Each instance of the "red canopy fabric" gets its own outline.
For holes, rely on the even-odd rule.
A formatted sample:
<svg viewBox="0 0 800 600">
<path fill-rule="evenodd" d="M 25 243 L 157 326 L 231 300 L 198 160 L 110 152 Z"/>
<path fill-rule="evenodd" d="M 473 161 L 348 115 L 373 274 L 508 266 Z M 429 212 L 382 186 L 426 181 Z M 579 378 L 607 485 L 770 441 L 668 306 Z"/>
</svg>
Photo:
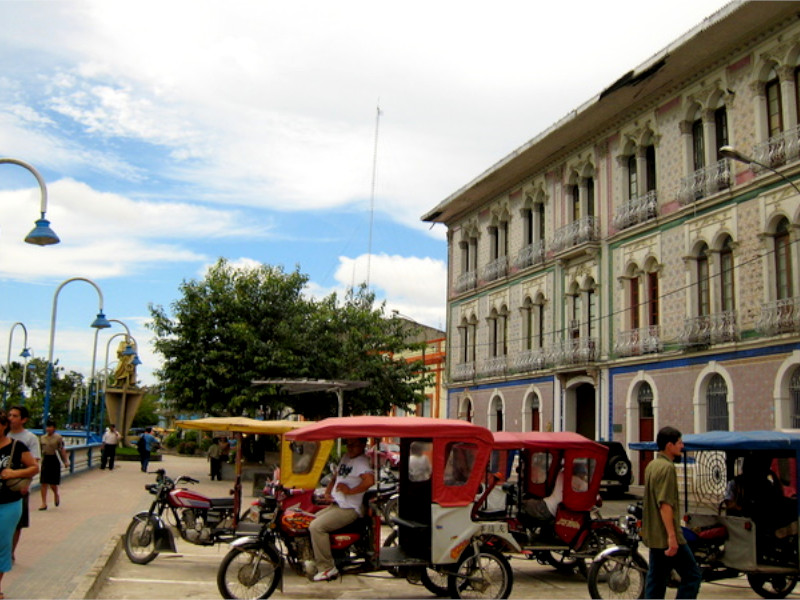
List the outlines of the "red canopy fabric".
<svg viewBox="0 0 800 600">
<path fill-rule="evenodd" d="M 494 449 L 504 449 L 509 450 L 527 448 L 534 450 L 539 449 L 591 449 L 590 451 L 602 454 L 603 456 L 607 455 L 608 450 L 605 446 L 577 433 L 571 432 L 493 432 Z"/>
</svg>

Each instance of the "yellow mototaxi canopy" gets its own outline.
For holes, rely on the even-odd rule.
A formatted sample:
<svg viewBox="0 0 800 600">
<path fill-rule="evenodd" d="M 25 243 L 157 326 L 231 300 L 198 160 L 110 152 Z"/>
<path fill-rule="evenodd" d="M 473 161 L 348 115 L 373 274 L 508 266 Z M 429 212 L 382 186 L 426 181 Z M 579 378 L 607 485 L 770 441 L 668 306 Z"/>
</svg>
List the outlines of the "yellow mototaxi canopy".
<svg viewBox="0 0 800 600">
<path fill-rule="evenodd" d="M 238 502 L 241 489 L 241 434 L 277 435 L 281 436 L 281 467 L 287 465 L 287 459 L 290 455 L 289 443 L 282 435 L 287 432 L 313 424 L 315 421 L 260 420 L 244 417 L 207 417 L 196 419 L 174 421 L 175 427 L 213 432 L 230 432 L 235 434 L 238 441 L 236 451 L 236 474 L 235 495 Z M 282 468 L 281 482 L 284 486 L 310 489 L 316 486 L 321 473 L 327 462 L 333 444 L 333 440 L 326 440 L 320 444 L 314 463 L 309 471 L 304 473 L 295 473 L 289 468 Z"/>
</svg>

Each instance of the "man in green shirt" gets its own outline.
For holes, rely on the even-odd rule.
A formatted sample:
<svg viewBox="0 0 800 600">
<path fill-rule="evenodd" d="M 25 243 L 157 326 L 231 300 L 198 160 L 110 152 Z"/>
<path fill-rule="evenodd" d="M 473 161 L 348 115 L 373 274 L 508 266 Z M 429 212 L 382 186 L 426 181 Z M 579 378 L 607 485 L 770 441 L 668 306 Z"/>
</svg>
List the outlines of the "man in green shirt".
<svg viewBox="0 0 800 600">
<path fill-rule="evenodd" d="M 656 457 L 646 468 L 644 485 L 642 539 L 651 551 L 646 582 L 645 597 L 652 599 L 665 597 L 667 583 L 673 568 L 680 575 L 681 581 L 676 598 L 697 599 L 702 576 L 693 554 L 682 534 L 680 524 L 678 483 L 674 462 L 681 456 L 683 445 L 681 432 L 673 427 L 666 426 L 659 430 L 656 440 L 659 452 Z"/>
</svg>

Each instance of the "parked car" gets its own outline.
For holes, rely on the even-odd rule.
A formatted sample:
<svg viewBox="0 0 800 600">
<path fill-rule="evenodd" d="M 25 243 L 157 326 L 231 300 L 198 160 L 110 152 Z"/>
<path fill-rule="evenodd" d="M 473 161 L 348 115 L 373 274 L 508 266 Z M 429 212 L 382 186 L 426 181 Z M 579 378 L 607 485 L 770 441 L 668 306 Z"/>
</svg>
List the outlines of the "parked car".
<svg viewBox="0 0 800 600">
<path fill-rule="evenodd" d="M 600 441 L 600 443 L 608 447 L 609 451 L 601 485 L 601 490 L 604 490 L 608 496 L 618 497 L 628 492 L 632 479 L 632 466 L 625 449 L 622 443 L 613 441 Z"/>
<path fill-rule="evenodd" d="M 381 442 L 379 446 L 378 454 L 379 466 L 383 467 L 387 467 L 391 469 L 395 469 L 399 467 L 400 453 L 400 448 L 398 444 Z M 372 461 L 375 450 L 375 447 L 370 447 L 366 452 L 367 457 Z"/>
</svg>

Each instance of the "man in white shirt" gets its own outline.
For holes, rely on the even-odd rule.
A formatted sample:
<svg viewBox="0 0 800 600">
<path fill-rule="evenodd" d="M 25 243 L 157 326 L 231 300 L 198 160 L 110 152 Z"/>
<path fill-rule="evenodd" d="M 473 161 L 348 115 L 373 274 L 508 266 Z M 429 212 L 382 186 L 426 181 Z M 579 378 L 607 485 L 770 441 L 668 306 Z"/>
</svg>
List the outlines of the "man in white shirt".
<svg viewBox="0 0 800 600">
<path fill-rule="evenodd" d="M 333 502 L 330 506 L 317 513 L 309 528 L 318 573 L 313 578 L 314 582 L 334 579 L 338 574 L 331 552 L 329 534 L 342 528 L 353 522 L 363 514 L 363 495 L 374 483 L 375 479 L 368 459 L 364 454 L 367 438 L 352 438 L 346 440 L 347 452 L 337 467 L 335 477 L 332 477 L 325 491 L 325 499 Z"/>
<path fill-rule="evenodd" d="M 102 438 L 101 464 L 99 469 L 104 470 L 107 464 L 110 471 L 114 469 L 116 448 L 120 440 L 120 434 L 115 428 L 115 424 L 110 424 L 106 430 Z"/>
<path fill-rule="evenodd" d="M 36 435 L 24 428 L 29 416 L 29 410 L 23 406 L 12 406 L 8 411 L 7 415 L 10 423 L 10 430 L 7 437 L 23 442 L 35 459 L 38 465 L 41 461 L 41 451 L 39 441 Z M 21 535 L 21 529 L 29 527 L 29 511 L 28 507 L 29 495 L 29 488 L 21 489 L 22 497 L 22 514 L 14 535 L 13 543 L 12 556 L 15 555 L 15 551 Z"/>
</svg>

